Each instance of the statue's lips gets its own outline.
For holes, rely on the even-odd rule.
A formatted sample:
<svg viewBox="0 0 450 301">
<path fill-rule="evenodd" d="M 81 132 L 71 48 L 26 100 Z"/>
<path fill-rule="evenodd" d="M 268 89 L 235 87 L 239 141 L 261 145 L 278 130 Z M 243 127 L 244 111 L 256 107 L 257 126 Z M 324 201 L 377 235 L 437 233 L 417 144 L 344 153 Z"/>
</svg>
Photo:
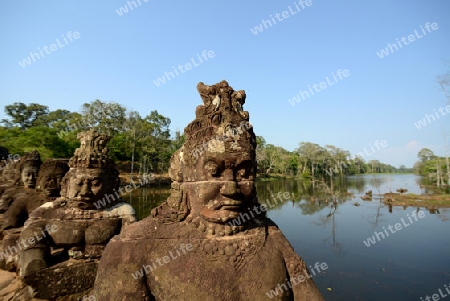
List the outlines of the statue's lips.
<svg viewBox="0 0 450 301">
<path fill-rule="evenodd" d="M 214 201 L 211 208 L 215 210 L 223 210 L 238 211 L 243 206 L 244 202 L 243 201 L 228 199 L 224 199 L 226 200 L 219 200 Z"/>
<path fill-rule="evenodd" d="M 241 206 L 235 205 L 236 206 L 230 205 L 224 205 L 222 206 L 221 206 L 219 210 L 237 211 L 241 208 Z"/>
<path fill-rule="evenodd" d="M 97 199 L 99 198 L 93 197 L 95 196 L 91 197 L 82 197 L 78 196 L 73 198 L 71 198 L 75 201 L 86 203 L 92 203 L 99 200 Z"/>
</svg>

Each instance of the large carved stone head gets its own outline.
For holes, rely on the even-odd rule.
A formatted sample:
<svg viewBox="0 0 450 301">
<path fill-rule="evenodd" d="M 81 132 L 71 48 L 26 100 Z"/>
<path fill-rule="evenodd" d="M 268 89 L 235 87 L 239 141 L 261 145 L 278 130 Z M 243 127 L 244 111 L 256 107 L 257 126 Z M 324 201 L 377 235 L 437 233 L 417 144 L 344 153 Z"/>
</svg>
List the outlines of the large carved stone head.
<svg viewBox="0 0 450 301">
<path fill-rule="evenodd" d="M 245 90 L 234 91 L 225 80 L 217 84 L 210 86 L 199 83 L 197 88 L 204 103 L 196 108 L 196 118 L 184 129 L 185 143 L 171 158 L 169 173 L 173 181 L 171 195 L 166 202 L 173 212 L 167 220 L 199 219 L 212 223 L 225 224 L 259 204 L 257 200 L 254 182 L 256 174 L 256 138 L 249 120 L 249 114 L 242 109 L 246 97 Z M 153 215 L 165 215 L 163 208 L 154 210 Z"/>
<path fill-rule="evenodd" d="M 77 136 L 81 143 L 80 147 L 76 149 L 74 156 L 69 161 L 69 165 L 70 169 L 64 177 L 62 181 L 61 190 L 61 196 L 65 197 L 70 200 L 72 205 L 82 209 L 97 209 L 93 204 L 97 201 L 101 199 L 107 194 L 112 194 L 119 186 L 119 174 L 116 168 L 114 161 L 108 157 L 106 145 L 110 138 L 108 135 L 100 134 L 94 130 L 80 133 Z"/>
<path fill-rule="evenodd" d="M 67 160 L 59 159 L 61 160 L 53 159 L 49 159 L 40 166 L 40 170 L 38 175 L 37 184 L 37 190 L 46 197 L 60 197 L 61 183 L 64 176 L 69 170 Z"/>
<path fill-rule="evenodd" d="M 25 187 L 30 188 L 35 188 L 36 184 L 37 177 L 41 163 L 40 155 L 38 151 L 34 150 L 34 151 L 25 154 L 21 159 L 21 164 L 20 169 L 21 179 Z"/>
</svg>

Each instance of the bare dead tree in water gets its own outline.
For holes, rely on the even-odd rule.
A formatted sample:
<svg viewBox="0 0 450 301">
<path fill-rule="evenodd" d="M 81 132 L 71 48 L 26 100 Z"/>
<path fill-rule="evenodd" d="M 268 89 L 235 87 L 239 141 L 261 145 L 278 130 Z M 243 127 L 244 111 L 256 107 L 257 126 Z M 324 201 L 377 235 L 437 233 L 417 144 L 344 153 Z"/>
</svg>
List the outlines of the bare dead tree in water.
<svg viewBox="0 0 450 301">
<path fill-rule="evenodd" d="M 379 220 L 382 215 L 381 213 L 381 209 L 383 205 L 384 201 L 384 196 L 380 191 L 380 183 L 381 185 L 379 178 L 378 180 L 374 174 L 373 176 L 373 185 L 378 192 L 379 200 L 379 205 L 376 212 L 375 217 L 375 221 L 370 223 L 374 224 L 373 225 L 373 228 L 377 227 Z"/>
<path fill-rule="evenodd" d="M 342 252 L 342 244 L 337 241 L 336 236 L 336 225 L 335 214 L 337 210 L 338 204 L 338 198 L 333 188 L 328 185 L 323 181 L 317 180 L 317 187 L 322 189 L 325 193 L 331 200 L 329 213 L 325 217 L 320 218 L 320 222 L 316 223 L 319 225 L 325 225 L 331 221 L 331 235 L 322 241 L 328 244 L 336 253 L 341 254 Z"/>
<path fill-rule="evenodd" d="M 323 224 L 324 226 L 327 222 L 331 221 L 331 235 L 327 238 L 323 240 L 324 243 L 328 243 L 328 244 L 336 253 L 341 254 L 343 249 L 342 244 L 337 241 L 336 234 L 336 224 L 335 215 L 338 205 L 339 204 L 334 202 L 330 204 L 330 211 L 327 215 L 323 220 Z"/>
</svg>

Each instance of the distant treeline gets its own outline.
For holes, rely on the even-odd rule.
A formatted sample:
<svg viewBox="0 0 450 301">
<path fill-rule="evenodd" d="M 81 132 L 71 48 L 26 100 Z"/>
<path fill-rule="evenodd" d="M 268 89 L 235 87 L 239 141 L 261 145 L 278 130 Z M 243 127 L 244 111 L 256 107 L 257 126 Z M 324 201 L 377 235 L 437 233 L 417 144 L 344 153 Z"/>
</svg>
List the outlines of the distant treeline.
<svg viewBox="0 0 450 301">
<path fill-rule="evenodd" d="M 37 149 L 44 160 L 48 158 L 71 158 L 75 150 L 79 145 L 79 141 L 76 137 L 77 133 L 94 128 L 101 133 L 108 133 L 112 137 L 108 145 L 109 153 L 116 161 L 123 171 L 133 166 L 135 172 L 150 173 L 148 172 L 162 173 L 167 171 L 171 154 L 183 144 L 183 136 L 178 132 L 171 138 L 169 128 L 171 120 L 154 110 L 142 118 L 138 112 L 128 110 L 118 103 L 108 103 L 96 100 L 90 103 L 83 104 L 80 112 L 72 112 L 64 110 L 49 111 L 48 107 L 36 103 L 26 104 L 18 102 L 8 105 L 4 109 L 9 118 L 1 120 L 0 135 L 0 146 L 7 147 L 10 153 L 21 155 L 25 152 Z"/>
<path fill-rule="evenodd" d="M 118 103 L 108 103 L 97 100 L 83 104 L 80 112 L 72 112 L 64 110 L 49 111 L 47 106 L 35 103 L 27 104 L 18 102 L 5 106 L 4 110 L 9 118 L 1 120 L 0 135 L 0 146 L 8 148 L 10 153 L 22 155 L 26 152 L 37 149 L 44 160 L 48 158 L 70 158 L 80 143 L 76 137 L 77 133 L 94 128 L 98 131 L 113 136 L 108 146 L 111 155 L 122 169 L 128 170 L 133 166 L 135 172 L 150 173 L 165 173 L 169 166 L 170 156 L 184 143 L 184 135 L 179 132 L 175 132 L 175 137 L 171 137 L 169 128 L 171 120 L 155 111 L 151 111 L 147 116 L 143 117 L 137 112 L 128 110 Z M 362 156 L 351 157 L 350 152 L 331 145 L 320 146 L 309 142 L 301 142 L 298 148 L 291 152 L 281 147 L 266 143 L 263 137 L 257 135 L 257 151 L 258 173 L 271 175 L 294 176 L 306 178 L 319 178 L 368 173 L 384 173 L 413 172 L 401 165 L 399 168 L 373 160 L 366 162 Z"/>
<path fill-rule="evenodd" d="M 388 164 L 385 164 L 377 160 L 371 160 L 366 162 L 362 156 L 358 155 L 352 157 L 349 151 L 330 145 L 321 146 L 310 142 L 300 142 L 298 148 L 291 152 L 281 147 L 266 143 L 263 137 L 257 136 L 257 150 L 258 172 L 262 174 L 278 174 L 288 176 L 295 176 L 305 178 L 321 178 L 332 177 L 340 175 L 348 175 L 370 173 L 410 173 L 414 170 L 409 169 L 402 165 L 398 168 Z"/>
</svg>

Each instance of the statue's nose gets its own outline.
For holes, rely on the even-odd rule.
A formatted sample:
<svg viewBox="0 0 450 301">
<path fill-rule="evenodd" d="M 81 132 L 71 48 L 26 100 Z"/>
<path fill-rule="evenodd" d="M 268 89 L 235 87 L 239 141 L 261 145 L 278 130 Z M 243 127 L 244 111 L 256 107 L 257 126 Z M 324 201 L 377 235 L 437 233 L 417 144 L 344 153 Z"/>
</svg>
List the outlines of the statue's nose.
<svg viewBox="0 0 450 301">
<path fill-rule="evenodd" d="M 85 182 L 82 186 L 80 193 L 81 196 L 85 196 L 90 194 L 91 192 L 91 191 L 88 184 L 86 183 Z"/>
<path fill-rule="evenodd" d="M 240 194 L 240 190 L 235 181 L 228 181 L 223 184 L 220 190 L 221 195 L 232 197 L 238 194 Z"/>
<path fill-rule="evenodd" d="M 50 179 L 48 183 L 48 187 L 51 188 L 55 188 L 57 187 L 56 180 L 54 179 Z"/>
</svg>

